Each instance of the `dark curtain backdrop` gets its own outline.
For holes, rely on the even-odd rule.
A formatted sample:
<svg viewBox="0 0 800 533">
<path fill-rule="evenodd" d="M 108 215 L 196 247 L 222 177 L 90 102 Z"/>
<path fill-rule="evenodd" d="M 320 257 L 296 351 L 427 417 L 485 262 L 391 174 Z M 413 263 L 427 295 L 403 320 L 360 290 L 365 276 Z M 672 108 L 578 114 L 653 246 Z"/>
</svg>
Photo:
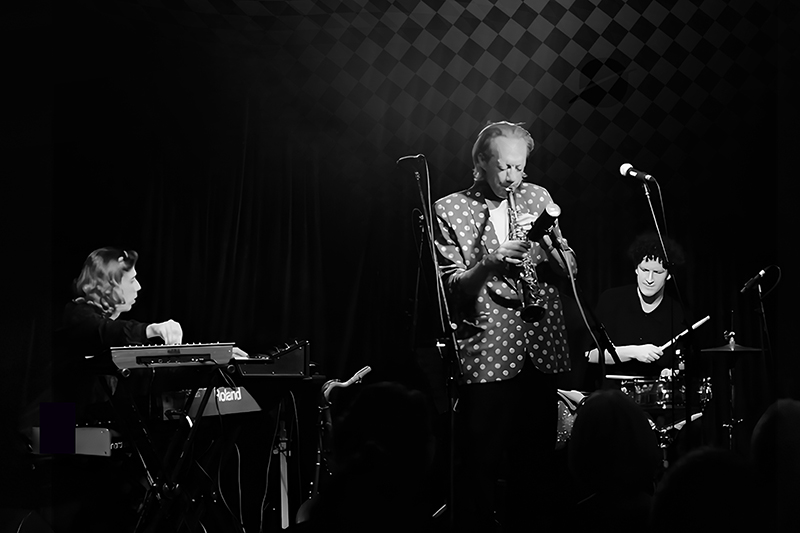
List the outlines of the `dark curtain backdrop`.
<svg viewBox="0 0 800 533">
<path fill-rule="evenodd" d="M 799 395 L 795 329 L 797 285 L 793 256 L 797 240 L 794 198 L 797 109 L 797 3 L 789 1 L 557 1 L 333 1 L 329 2 L 120 0 L 62 2 L 53 11 L 41 6 L 21 7 L 13 33 L 20 53 L 12 62 L 17 72 L 10 144 L 20 162 L 8 202 L 28 216 L 8 216 L 9 265 L 35 257 L 36 298 L 20 283 L 12 283 L 12 297 L 22 309 L 10 322 L 4 374 L 25 377 L 10 384 L 15 404 L 31 403 L 46 384 L 50 352 L 48 336 L 70 294 L 70 285 L 89 251 L 108 244 L 138 250 L 142 292 L 130 319 L 180 321 L 188 342 L 236 341 L 245 351 L 260 352 L 292 339 L 308 339 L 321 373 L 343 379 L 368 363 L 374 370 L 371 379 L 395 379 L 427 387 L 416 352 L 440 336 L 431 266 L 419 228 L 420 197 L 414 177 L 394 164 L 401 155 L 426 154 L 432 199 L 471 185 L 470 149 L 477 132 L 490 120 L 524 121 L 538 143 L 527 168 L 529 180 L 546 186 L 562 209 L 562 228 L 578 254 L 584 303 L 593 307 L 601 291 L 635 279 L 624 250 L 635 235 L 654 226 L 641 184 L 618 175 L 619 165 L 627 161 L 658 176 L 670 235 L 685 247 L 688 261 L 675 276 L 690 319 L 712 316 L 694 338 L 696 350 L 722 345 L 724 331 L 734 328 L 739 344 L 762 347 L 756 293 L 739 294 L 743 282 L 768 265 L 780 265 L 783 280 L 764 302 L 773 352 L 747 358 L 735 368 L 748 429 L 775 396 Z M 580 387 L 582 324 L 572 321 L 576 370 L 561 385 Z M 660 217 L 659 190 L 650 191 Z M 769 268 L 765 289 L 778 277 Z"/>
</svg>

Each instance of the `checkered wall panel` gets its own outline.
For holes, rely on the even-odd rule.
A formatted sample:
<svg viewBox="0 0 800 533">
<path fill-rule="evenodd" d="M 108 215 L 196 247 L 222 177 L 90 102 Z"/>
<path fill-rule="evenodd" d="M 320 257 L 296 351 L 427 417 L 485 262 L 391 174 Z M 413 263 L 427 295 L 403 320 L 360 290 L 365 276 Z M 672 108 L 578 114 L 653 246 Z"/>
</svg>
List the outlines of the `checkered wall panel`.
<svg viewBox="0 0 800 533">
<path fill-rule="evenodd" d="M 539 144 L 532 160 L 535 177 L 564 205 L 604 202 L 627 203 L 632 189 L 616 180 L 616 169 L 624 162 L 681 180 L 691 152 L 703 152 L 706 137 L 721 111 L 743 94 L 758 95 L 771 80 L 766 73 L 777 64 L 786 63 L 797 46 L 797 3 L 775 0 L 697 1 L 644 0 L 476 1 L 433 0 L 379 1 L 117 0 L 115 15 L 131 25 L 203 47 L 218 55 L 258 54 L 253 66 L 273 81 L 280 96 L 275 119 L 301 119 L 321 125 L 331 154 L 345 161 L 347 186 L 358 189 L 360 177 L 379 168 L 389 173 L 399 155 L 425 153 L 439 194 L 469 186 L 470 145 L 486 121 L 505 119 L 526 123 Z"/>
</svg>

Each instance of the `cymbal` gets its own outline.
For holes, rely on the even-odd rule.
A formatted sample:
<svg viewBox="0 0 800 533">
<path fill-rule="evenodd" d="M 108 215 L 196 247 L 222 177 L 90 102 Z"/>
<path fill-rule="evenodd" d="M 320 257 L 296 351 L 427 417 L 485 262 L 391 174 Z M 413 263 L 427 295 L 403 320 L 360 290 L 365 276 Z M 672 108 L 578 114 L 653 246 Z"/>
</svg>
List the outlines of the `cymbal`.
<svg viewBox="0 0 800 533">
<path fill-rule="evenodd" d="M 726 344 L 718 347 L 705 349 L 701 350 L 701 352 L 761 352 L 762 350 L 758 348 L 753 348 L 747 347 L 734 343 L 732 344 Z"/>
</svg>

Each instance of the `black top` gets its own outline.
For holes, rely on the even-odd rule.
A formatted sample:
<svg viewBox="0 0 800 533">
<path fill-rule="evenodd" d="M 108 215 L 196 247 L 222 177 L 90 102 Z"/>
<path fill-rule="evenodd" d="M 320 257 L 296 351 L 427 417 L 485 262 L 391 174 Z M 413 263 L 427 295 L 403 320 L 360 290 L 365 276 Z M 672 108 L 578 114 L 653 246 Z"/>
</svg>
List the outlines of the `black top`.
<svg viewBox="0 0 800 533">
<path fill-rule="evenodd" d="M 685 329 L 683 314 L 679 304 L 666 294 L 658 307 L 648 313 L 643 312 L 637 292 L 638 288 L 635 284 L 606 290 L 600 297 L 596 315 L 605 327 L 611 342 L 616 346 L 651 344 L 660 346 Z M 630 361 L 606 366 L 606 374 L 657 376 L 663 368 L 671 367 L 675 347 L 674 343 L 657 362 L 647 363 L 639 361 Z"/>
<path fill-rule="evenodd" d="M 99 307 L 78 299 L 67 304 L 62 319 L 62 327 L 55 332 L 54 341 L 54 376 L 53 380 L 55 400 L 61 402 L 75 402 L 80 410 L 81 405 L 99 400 L 95 377 L 99 373 L 113 373 L 114 368 L 110 358 L 109 348 L 114 347 L 147 343 L 146 329 L 148 324 L 133 321 L 107 318 Z"/>
<path fill-rule="evenodd" d="M 142 344 L 147 343 L 146 329 L 148 325 L 137 321 L 105 318 L 100 308 L 92 304 L 79 300 L 69 302 L 65 308 L 61 331 L 63 335 L 62 339 L 70 349 L 71 354 L 83 357 L 100 355 L 106 352 L 112 347 Z"/>
</svg>

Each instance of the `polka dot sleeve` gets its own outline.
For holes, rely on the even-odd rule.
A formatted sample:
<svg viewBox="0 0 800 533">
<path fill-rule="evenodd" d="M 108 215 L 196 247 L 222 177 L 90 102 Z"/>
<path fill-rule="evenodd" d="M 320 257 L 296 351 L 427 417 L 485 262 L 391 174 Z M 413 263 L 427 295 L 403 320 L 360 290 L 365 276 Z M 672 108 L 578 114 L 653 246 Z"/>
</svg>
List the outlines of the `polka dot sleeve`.
<svg viewBox="0 0 800 533">
<path fill-rule="evenodd" d="M 465 234 L 467 230 L 462 224 L 467 215 L 463 210 L 466 206 L 453 194 L 435 203 L 437 226 L 438 231 L 435 237 L 436 247 L 439 253 L 439 262 L 440 272 L 447 288 L 452 291 L 458 275 L 472 266 L 471 258 L 465 252 L 464 247 L 460 242 L 470 241 Z"/>
</svg>

